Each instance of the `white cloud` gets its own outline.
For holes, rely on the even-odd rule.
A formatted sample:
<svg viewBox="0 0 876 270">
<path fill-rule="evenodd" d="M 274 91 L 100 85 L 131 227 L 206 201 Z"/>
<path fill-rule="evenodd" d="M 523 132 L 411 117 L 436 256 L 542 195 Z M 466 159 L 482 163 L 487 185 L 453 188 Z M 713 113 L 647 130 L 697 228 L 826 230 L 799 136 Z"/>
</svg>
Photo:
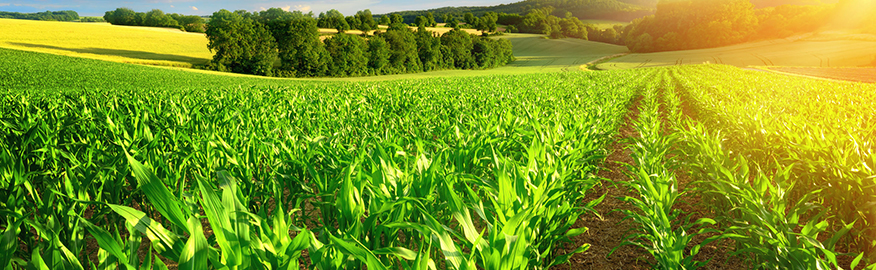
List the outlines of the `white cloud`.
<svg viewBox="0 0 876 270">
<path fill-rule="evenodd" d="M 0 7 L 4 6 L 8 6 L 11 4 L 7 3 L 0 3 Z"/>
<path fill-rule="evenodd" d="M 290 5 L 285 5 L 287 6 L 278 7 L 281 9 L 285 11 L 298 10 L 298 11 L 307 12 L 311 10 L 312 9 L 311 6 L 307 5 L 298 5 L 294 6 L 294 7 Z M 261 10 L 267 10 L 263 7 L 261 7 Z"/>
<path fill-rule="evenodd" d="M 194 11 L 198 11 L 198 8 L 194 6 L 191 6 L 191 9 Z"/>
<path fill-rule="evenodd" d="M 311 6 L 307 5 L 297 5 L 296 4 L 295 9 L 303 12 L 307 12 L 312 10 Z"/>
<path fill-rule="evenodd" d="M 175 6 L 174 5 L 170 5 L 171 8 L 175 8 Z"/>
</svg>

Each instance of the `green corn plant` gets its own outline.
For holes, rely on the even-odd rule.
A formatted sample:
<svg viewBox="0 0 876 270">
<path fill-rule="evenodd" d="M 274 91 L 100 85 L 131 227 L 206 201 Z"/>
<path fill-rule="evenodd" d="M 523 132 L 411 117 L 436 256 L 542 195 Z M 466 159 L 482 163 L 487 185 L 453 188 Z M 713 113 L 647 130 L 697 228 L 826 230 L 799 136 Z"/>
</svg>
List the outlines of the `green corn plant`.
<svg viewBox="0 0 876 270">
<path fill-rule="evenodd" d="M 844 224 L 843 229 L 831 234 L 829 239 L 823 242 L 818 240 L 819 234 L 828 233 L 829 221 L 814 199 L 821 195 L 819 190 L 809 191 L 803 198 L 796 199 L 790 195 L 797 186 L 790 180 L 792 168 L 787 167 L 766 171 L 751 172 L 744 157 L 729 155 L 721 146 L 722 138 L 705 131 L 703 125 L 698 123 L 687 122 L 683 132 L 687 145 L 685 149 L 687 155 L 692 158 L 689 162 L 699 180 L 697 184 L 702 192 L 710 194 L 722 202 L 716 212 L 720 214 L 718 218 L 721 224 L 727 224 L 722 237 L 735 240 L 738 247 L 735 254 L 746 254 L 752 256 L 761 269 L 818 269 L 839 268 L 836 256 L 845 255 L 856 256 L 849 268 L 855 269 L 865 255 L 843 254 L 836 252 L 835 246 L 842 236 L 852 229 L 855 224 Z"/>
<path fill-rule="evenodd" d="M 154 247 L 163 257 L 178 261 L 180 269 L 201 269 L 214 268 L 218 269 L 259 268 L 269 265 L 284 268 L 297 268 L 299 254 L 308 247 L 312 236 L 308 230 L 302 228 L 296 237 L 292 238 L 289 234 L 289 216 L 278 207 L 270 223 L 246 211 L 238 199 L 237 180 L 223 172 L 217 173 L 218 186 L 222 193 L 217 193 L 211 183 L 203 177 L 198 178 L 199 197 L 195 200 L 204 212 L 214 233 L 216 249 L 208 243 L 200 219 L 184 207 L 185 202 L 177 201 L 152 171 L 128 155 L 129 162 L 135 177 L 152 204 L 171 225 L 187 233 L 189 239 L 181 239 L 181 236 L 167 229 L 160 223 L 148 217 L 142 212 L 129 207 L 109 204 L 110 208 L 127 220 L 131 233 L 138 232 L 144 234 L 152 242 Z M 89 224 L 89 232 L 98 240 L 98 244 L 124 266 L 130 267 L 129 260 L 131 254 L 121 252 L 118 239 L 111 238 L 107 232 Z M 261 237 L 253 239 L 253 231 L 262 232 Z M 253 223 L 257 224 L 258 230 L 251 228 Z"/>
<path fill-rule="evenodd" d="M 874 219 L 873 210 L 874 194 L 872 146 L 874 113 L 870 109 L 873 105 L 874 96 L 871 87 L 859 84 L 828 82 L 749 72 L 720 66 L 706 68 L 675 68 L 675 80 L 694 114 L 711 128 L 724 130 L 727 136 L 726 149 L 744 157 L 750 164 L 769 168 L 775 161 L 786 167 L 793 165 L 791 173 L 797 187 L 790 195 L 798 199 L 815 190 L 822 190 L 817 200 L 844 223 L 855 223 L 854 227 L 843 242 L 849 246 L 856 246 L 871 254 L 874 247 L 871 238 Z M 761 81 L 771 86 L 744 83 L 743 79 Z M 828 227 L 829 231 L 838 232 L 846 226 L 836 225 Z"/>
<path fill-rule="evenodd" d="M 14 235 L 24 248 L 1 245 L 10 251 L 8 262 L 15 269 L 31 267 L 113 269 L 164 269 L 165 260 L 189 268 L 295 268 L 299 266 L 326 269 L 480 267 L 521 267 L 546 268 L 566 261 L 571 254 L 559 254 L 556 247 L 585 230 L 571 227 L 575 219 L 593 205 L 579 201 L 599 180 L 594 177 L 612 134 L 616 132 L 637 85 L 647 78 L 625 71 L 597 74 L 580 73 L 369 82 L 298 82 L 291 84 L 254 80 L 238 81 L 212 78 L 210 84 L 194 86 L 170 73 L 137 71 L 126 76 L 137 83 L 107 83 L 119 71 L 131 69 L 124 65 L 110 67 L 111 75 L 69 74 L 77 86 L 51 84 L 52 80 L 30 81 L 16 77 L 12 87 L 0 92 L 0 156 L 0 211 L 5 214 L 0 229 L 9 240 Z M 459 217 L 474 210 L 467 235 Z M 79 60 L 58 60 L 91 72 Z M 148 240 L 147 256 L 140 259 L 140 243 Z M 462 205 L 453 209 L 448 202 L 454 193 Z M 490 246 L 472 254 L 472 248 L 488 241 Z M 84 243 L 98 241 L 98 251 L 89 250 Z M 96 253 L 97 260 L 87 261 L 79 256 Z M 465 237 L 477 231 L 483 240 Z M 50 58 L 31 55 L 31 62 Z M 497 178 L 506 179 L 500 190 Z M 507 196 L 500 204 L 495 195 Z M 513 196 L 527 197 L 514 203 Z"/>
<path fill-rule="evenodd" d="M 630 146 L 634 164 L 627 164 L 627 175 L 630 180 L 624 183 L 638 194 L 639 198 L 625 196 L 622 200 L 635 206 L 639 211 L 623 210 L 627 218 L 640 225 L 635 233 L 627 236 L 620 246 L 631 245 L 640 247 L 653 256 L 656 262 L 654 269 L 695 269 L 703 266 L 707 263 L 696 261 L 692 258 L 699 252 L 700 247 L 715 239 L 710 238 L 702 243 L 689 248 L 690 243 L 695 235 L 687 232 L 695 226 L 706 224 L 713 225 L 716 221 L 704 217 L 691 224 L 687 219 L 680 219 L 682 213 L 673 207 L 682 194 L 678 189 L 674 173 L 669 170 L 669 156 L 677 138 L 676 134 L 663 135 L 662 130 L 662 119 L 660 118 L 659 105 L 655 88 L 649 88 L 644 91 L 639 117 L 634 126 L 640 137 L 632 138 Z M 610 251 L 609 256 L 620 247 L 619 245 Z M 701 229 L 698 233 L 706 232 L 706 229 Z"/>
</svg>

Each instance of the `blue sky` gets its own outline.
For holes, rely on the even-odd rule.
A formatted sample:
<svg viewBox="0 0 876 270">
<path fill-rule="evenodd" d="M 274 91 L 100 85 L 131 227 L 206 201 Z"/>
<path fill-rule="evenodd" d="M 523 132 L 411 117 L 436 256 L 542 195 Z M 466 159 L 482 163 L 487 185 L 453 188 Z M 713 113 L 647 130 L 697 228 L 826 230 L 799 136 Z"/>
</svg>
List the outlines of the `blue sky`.
<svg viewBox="0 0 876 270">
<path fill-rule="evenodd" d="M 316 14 L 331 9 L 336 9 L 346 15 L 350 15 L 359 10 L 369 9 L 375 14 L 406 10 L 418 10 L 449 6 L 480 6 L 514 2 L 520 0 L 483 0 L 451 1 L 447 0 L 429 1 L 403 0 L 355 0 L 299 1 L 255 0 L 238 1 L 220 0 L 215 1 L 199 0 L 148 0 L 140 1 L 118 0 L 18 0 L 0 0 L 0 11 L 26 12 L 25 13 L 46 11 L 67 10 L 77 11 L 82 16 L 102 16 L 104 12 L 120 7 L 127 7 L 139 12 L 144 12 L 154 9 L 160 9 L 167 13 L 178 13 L 190 15 L 209 15 L 221 9 L 258 11 L 266 8 L 277 7 L 289 10 L 301 10 L 307 12 L 312 11 Z"/>
</svg>

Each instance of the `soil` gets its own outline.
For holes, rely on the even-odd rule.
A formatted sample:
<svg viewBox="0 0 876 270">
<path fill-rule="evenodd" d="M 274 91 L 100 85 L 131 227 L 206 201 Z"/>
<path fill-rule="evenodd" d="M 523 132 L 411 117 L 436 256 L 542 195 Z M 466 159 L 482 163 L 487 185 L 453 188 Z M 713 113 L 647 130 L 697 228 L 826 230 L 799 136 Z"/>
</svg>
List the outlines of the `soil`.
<svg viewBox="0 0 876 270">
<path fill-rule="evenodd" d="M 636 196 L 620 185 L 620 181 L 627 181 L 628 177 L 624 173 L 625 168 L 624 163 L 633 163 L 630 150 L 626 148 L 624 139 L 637 136 L 632 124 L 638 117 L 639 100 L 635 100 L 611 148 L 611 152 L 604 162 L 604 168 L 598 173 L 599 177 L 617 182 L 617 185 L 607 181 L 596 187 L 585 197 L 585 201 L 590 201 L 596 199 L 606 193 L 605 200 L 594 208 L 602 217 L 589 214 L 583 216 L 576 222 L 575 227 L 588 227 L 589 231 L 573 239 L 575 242 L 567 252 L 588 242 L 591 246 L 587 251 L 572 256 L 568 264 L 556 266 L 555 269 L 650 269 L 650 255 L 642 249 L 629 245 L 617 248 L 609 257 L 610 252 L 624 241 L 624 237 L 635 228 L 635 224 L 629 220 L 624 220 L 625 215 L 618 210 L 622 209 L 633 210 L 634 207 L 618 199 L 627 196 Z"/>
<path fill-rule="evenodd" d="M 597 176 L 610 180 L 592 190 L 584 200 L 589 201 L 606 194 L 604 201 L 595 207 L 602 217 L 598 217 L 592 214 L 581 217 L 575 225 L 577 227 L 589 227 L 588 232 L 573 239 L 575 243 L 567 247 L 566 253 L 585 243 L 591 244 L 590 249 L 583 253 L 573 255 L 568 264 L 557 266 L 551 269 L 652 269 L 653 259 L 645 250 L 631 245 L 618 247 L 632 230 L 636 228 L 636 224 L 629 220 L 624 220 L 625 215 L 619 209 L 634 210 L 634 207 L 620 200 L 623 196 L 638 196 L 619 183 L 628 180 L 625 164 L 631 164 L 633 161 L 625 139 L 638 136 L 633 126 L 639 115 L 638 107 L 641 99 L 637 99 L 632 105 L 619 131 L 614 143 L 610 146 L 611 152 L 604 162 L 604 168 Z M 733 250 L 733 244 L 731 240 L 714 241 L 703 247 L 695 257 L 696 261 L 709 261 L 703 269 L 748 269 L 751 267 L 743 259 L 733 258 L 729 255 Z M 683 196 L 674 206 L 690 215 L 691 222 L 711 215 L 699 205 L 699 196 Z M 685 186 L 692 181 L 687 173 L 678 171 L 676 173 L 680 188 Z M 697 235 L 691 243 L 700 243 L 711 235 Z M 616 247 L 618 248 L 609 256 L 607 255 Z M 697 227 L 688 233 L 694 233 Z"/>
</svg>

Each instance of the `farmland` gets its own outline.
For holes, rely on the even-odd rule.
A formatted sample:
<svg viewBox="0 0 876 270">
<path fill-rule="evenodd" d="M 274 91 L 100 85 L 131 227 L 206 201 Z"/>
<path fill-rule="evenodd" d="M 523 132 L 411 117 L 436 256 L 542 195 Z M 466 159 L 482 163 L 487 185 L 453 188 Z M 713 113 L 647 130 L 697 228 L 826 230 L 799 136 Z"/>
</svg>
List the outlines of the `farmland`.
<svg viewBox="0 0 876 270">
<path fill-rule="evenodd" d="M 203 34 L 182 32 L 176 29 L 124 26 L 114 26 L 104 23 L 84 23 L 37 21 L 6 19 L 0 19 L 0 25 L 4 30 L 0 35 L 0 47 L 112 61 L 118 62 L 181 67 L 189 67 L 206 64 L 212 57 L 212 53 L 206 48 L 207 40 Z"/>
<path fill-rule="evenodd" d="M 806 67 L 773 67 L 768 70 L 792 74 L 815 77 L 822 78 L 870 83 L 876 83 L 876 68 L 828 68 Z"/>
<path fill-rule="evenodd" d="M 737 251 L 742 264 L 773 269 L 861 266 L 872 261 L 874 231 L 876 158 L 873 154 L 875 86 L 866 84 L 834 82 L 749 71 L 719 64 L 595 72 L 572 72 L 367 81 L 311 81 L 232 76 L 132 65 L 0 48 L 0 79 L 1 196 L 2 263 L 18 268 L 83 269 L 133 266 L 146 269 L 243 267 L 345 269 L 365 268 L 520 269 L 567 267 L 579 269 L 581 257 L 613 270 L 612 257 L 584 255 L 617 247 L 590 247 L 596 236 L 586 232 L 596 214 L 612 220 L 614 210 L 596 210 L 600 204 L 618 200 L 631 206 L 621 213 L 630 220 L 613 229 L 625 231 L 634 257 L 658 268 L 720 266 L 729 262 L 713 260 L 715 243 Z M 605 174 L 615 147 L 629 149 L 627 166 L 614 174 Z M 605 189 L 629 190 L 622 198 L 606 196 Z M 618 133 L 622 125 L 633 127 L 628 135 Z M 636 121 L 624 124 L 627 115 L 636 113 Z"/>
<path fill-rule="evenodd" d="M 26 248 L 12 252 L 32 265 L 74 269 L 89 262 L 78 259 L 87 244 L 83 234 L 94 236 L 102 250 L 92 262 L 100 266 L 160 264 L 164 261 L 137 257 L 139 243 L 153 241 L 155 254 L 183 267 L 270 265 L 274 267 L 297 266 L 305 248 L 311 256 L 301 263 L 326 269 L 370 267 L 446 265 L 461 268 L 479 266 L 494 269 L 521 269 L 563 262 L 570 254 L 555 254 L 553 247 L 587 230 L 570 226 L 587 208 L 577 203 L 598 180 L 592 175 L 635 90 L 636 81 L 625 81 L 623 71 L 611 76 L 589 77 L 576 74 L 527 75 L 510 77 L 364 83 L 298 83 L 281 86 L 190 88 L 173 78 L 160 81 L 169 88 L 134 85 L 109 88 L 90 79 L 75 87 L 59 86 L 59 91 L 25 91 L 29 89 L 52 89 L 50 85 L 28 84 L 34 77 L 4 85 L 3 157 L 6 168 L 2 184 L 11 191 L 3 210 L 9 211 L 7 229 L 26 243 Z M 3 59 L 29 58 L 29 73 L 40 75 L 40 66 L 60 57 L 46 57 L 42 63 L 31 53 L 7 52 Z M 122 64 L 77 60 L 111 69 Z M 8 223 L 36 229 L 16 232 Z M 123 69 L 113 74 L 126 76 Z"/>
<path fill-rule="evenodd" d="M 706 63 L 731 65 L 739 67 L 756 66 L 801 66 L 824 67 L 849 67 L 870 66 L 876 58 L 876 51 L 870 49 L 876 46 L 876 42 L 871 39 L 848 38 L 835 37 L 825 40 L 817 36 L 809 38 L 792 38 L 761 41 L 709 49 L 705 49 L 651 53 L 639 53 L 631 54 L 597 65 L 597 68 L 606 70 L 690 64 L 701 64 Z"/>
</svg>

